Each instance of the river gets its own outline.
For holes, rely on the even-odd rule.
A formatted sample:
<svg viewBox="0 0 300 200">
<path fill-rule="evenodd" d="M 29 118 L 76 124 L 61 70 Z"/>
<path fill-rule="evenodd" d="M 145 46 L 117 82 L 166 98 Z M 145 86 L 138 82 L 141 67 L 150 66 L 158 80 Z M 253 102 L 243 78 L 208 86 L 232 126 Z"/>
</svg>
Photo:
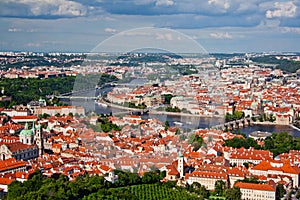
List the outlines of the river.
<svg viewBox="0 0 300 200">
<path fill-rule="evenodd" d="M 186 130 L 190 129 L 195 129 L 200 128 L 204 129 L 224 122 L 224 118 L 202 117 L 197 117 L 177 116 L 169 115 L 149 114 L 145 114 L 141 116 L 143 119 L 156 118 L 163 122 L 169 121 L 170 125 L 180 127 Z M 300 131 L 296 130 L 289 126 L 281 125 L 254 125 L 240 129 L 240 133 L 244 133 L 247 135 L 254 131 L 266 131 L 272 133 L 287 132 L 296 137 L 300 137 Z M 66 103 L 79 106 L 83 106 L 87 112 L 93 111 L 98 114 L 108 114 L 111 112 L 113 114 L 125 111 L 124 110 L 108 107 L 104 107 L 96 103 L 92 100 L 75 100 L 71 102 L 67 101 L 63 101 Z"/>
</svg>

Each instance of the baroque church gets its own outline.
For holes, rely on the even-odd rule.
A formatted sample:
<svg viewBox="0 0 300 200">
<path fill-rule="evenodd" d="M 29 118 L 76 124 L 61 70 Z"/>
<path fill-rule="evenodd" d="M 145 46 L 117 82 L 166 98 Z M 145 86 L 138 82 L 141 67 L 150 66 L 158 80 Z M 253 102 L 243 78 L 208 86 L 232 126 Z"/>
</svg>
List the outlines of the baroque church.
<svg viewBox="0 0 300 200">
<path fill-rule="evenodd" d="M 165 179 L 167 181 L 178 181 L 177 184 L 180 185 L 183 183 L 184 178 L 186 174 L 190 173 L 195 170 L 194 169 L 193 167 L 188 165 L 185 160 L 184 156 L 182 152 L 182 148 L 180 148 L 180 150 L 178 154 L 177 160 L 173 161 L 172 164 L 166 166 L 166 171 L 167 171 Z"/>
<path fill-rule="evenodd" d="M 30 130 L 28 127 L 28 123 L 25 124 L 25 128 L 20 132 L 19 137 L 19 141 L 10 143 L 8 142 L 2 143 L 0 147 L 0 160 L 5 160 L 10 158 L 14 158 L 17 160 L 28 160 L 36 158 L 43 154 L 44 150 L 44 143 L 42 131 L 42 127 L 40 123 L 36 126 L 34 121 L 32 124 L 32 128 Z"/>
</svg>

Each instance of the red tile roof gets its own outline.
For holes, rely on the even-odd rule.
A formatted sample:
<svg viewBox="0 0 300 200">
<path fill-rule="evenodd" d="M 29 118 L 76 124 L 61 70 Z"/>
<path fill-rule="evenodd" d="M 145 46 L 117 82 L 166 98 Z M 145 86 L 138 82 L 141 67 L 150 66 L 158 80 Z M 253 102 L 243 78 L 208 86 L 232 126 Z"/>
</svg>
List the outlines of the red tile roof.
<svg viewBox="0 0 300 200">
<path fill-rule="evenodd" d="M 263 161 L 261 162 L 252 168 L 254 170 L 269 171 L 267 170 L 282 171 L 285 173 L 294 174 L 300 174 L 300 168 L 296 166 L 292 166 L 288 163 L 284 163 L 282 167 L 273 167 L 269 161 Z"/>
<path fill-rule="evenodd" d="M 202 172 L 196 171 L 192 172 L 194 173 L 188 175 L 188 176 L 195 177 L 209 178 L 216 179 L 220 179 L 227 180 L 227 174 L 224 172 L 225 173 L 221 172 L 206 172 L 200 171 Z"/>
<path fill-rule="evenodd" d="M 4 178 L 0 177 L 0 185 L 8 185 L 14 181 L 13 179 L 8 178 Z"/>
<path fill-rule="evenodd" d="M 14 142 L 16 143 L 11 143 L 5 144 L 12 153 L 15 152 L 17 152 L 21 150 L 30 149 L 37 147 L 37 145 L 30 145 L 24 144 L 20 142 Z"/>
<path fill-rule="evenodd" d="M 267 191 L 271 191 L 275 192 L 276 188 L 273 188 L 271 185 L 267 184 L 262 184 L 248 183 L 238 182 L 233 185 L 242 189 L 260 190 Z"/>
<path fill-rule="evenodd" d="M 30 119 L 34 120 L 37 119 L 37 116 L 33 115 L 29 116 L 14 116 L 11 118 L 12 120 L 19 119 Z"/>
<path fill-rule="evenodd" d="M 16 169 L 17 168 L 26 166 L 27 162 L 23 161 L 17 161 L 13 158 L 9 158 L 11 159 L 5 159 L 7 160 L 0 161 L 0 171 L 4 171 L 12 169 Z"/>
</svg>

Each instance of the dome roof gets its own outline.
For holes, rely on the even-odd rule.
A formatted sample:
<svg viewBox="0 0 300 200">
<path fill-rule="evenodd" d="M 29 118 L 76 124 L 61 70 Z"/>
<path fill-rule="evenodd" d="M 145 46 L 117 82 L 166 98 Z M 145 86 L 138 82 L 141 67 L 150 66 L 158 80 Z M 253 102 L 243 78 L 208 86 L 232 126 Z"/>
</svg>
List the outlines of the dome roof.
<svg viewBox="0 0 300 200">
<path fill-rule="evenodd" d="M 33 136 L 33 132 L 34 131 L 30 130 L 26 129 L 28 130 L 24 129 L 20 132 L 20 136 Z"/>
<path fill-rule="evenodd" d="M 26 137 L 31 136 L 35 135 L 34 134 L 34 124 L 33 127 L 33 131 L 32 129 L 28 129 L 28 123 L 26 122 L 24 129 L 20 132 L 20 136 L 28 136 Z"/>
</svg>

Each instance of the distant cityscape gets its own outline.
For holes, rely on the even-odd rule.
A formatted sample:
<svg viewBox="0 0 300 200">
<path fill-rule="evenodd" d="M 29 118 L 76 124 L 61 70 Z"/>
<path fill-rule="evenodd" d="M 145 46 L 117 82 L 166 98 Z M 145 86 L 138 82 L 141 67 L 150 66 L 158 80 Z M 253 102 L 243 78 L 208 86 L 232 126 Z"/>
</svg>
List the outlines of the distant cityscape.
<svg viewBox="0 0 300 200">
<path fill-rule="evenodd" d="M 300 199 L 300 138 L 289 132 L 281 132 L 271 133 L 261 130 L 246 134 L 240 130 L 245 127 L 258 126 L 288 127 L 300 132 L 300 53 L 243 53 L 198 55 L 194 54 L 148 53 L 135 52 L 119 54 L 97 53 L 45 53 L 23 52 L 0 52 L 0 122 L 0 197 L 10 199 L 36 197 L 58 199 L 86 199 L 111 197 L 117 199 L 250 199 L 257 200 Z M 45 189 L 50 182 L 58 188 L 66 187 L 65 192 L 50 192 Z M 198 128 L 198 122 L 207 118 L 216 122 L 208 125 L 206 129 Z M 150 194 L 150 188 L 158 186 L 162 188 L 155 198 L 151 195 L 144 197 L 141 193 Z M 104 112 L 84 109 L 83 103 L 100 107 Z M 175 116 L 177 120 L 171 121 L 166 117 L 164 121 L 154 116 Z M 85 183 L 84 189 L 71 193 L 66 193 L 81 185 Z M 189 118 L 183 122 L 179 120 L 182 116 Z M 140 186 L 144 189 L 135 189 Z"/>
</svg>

